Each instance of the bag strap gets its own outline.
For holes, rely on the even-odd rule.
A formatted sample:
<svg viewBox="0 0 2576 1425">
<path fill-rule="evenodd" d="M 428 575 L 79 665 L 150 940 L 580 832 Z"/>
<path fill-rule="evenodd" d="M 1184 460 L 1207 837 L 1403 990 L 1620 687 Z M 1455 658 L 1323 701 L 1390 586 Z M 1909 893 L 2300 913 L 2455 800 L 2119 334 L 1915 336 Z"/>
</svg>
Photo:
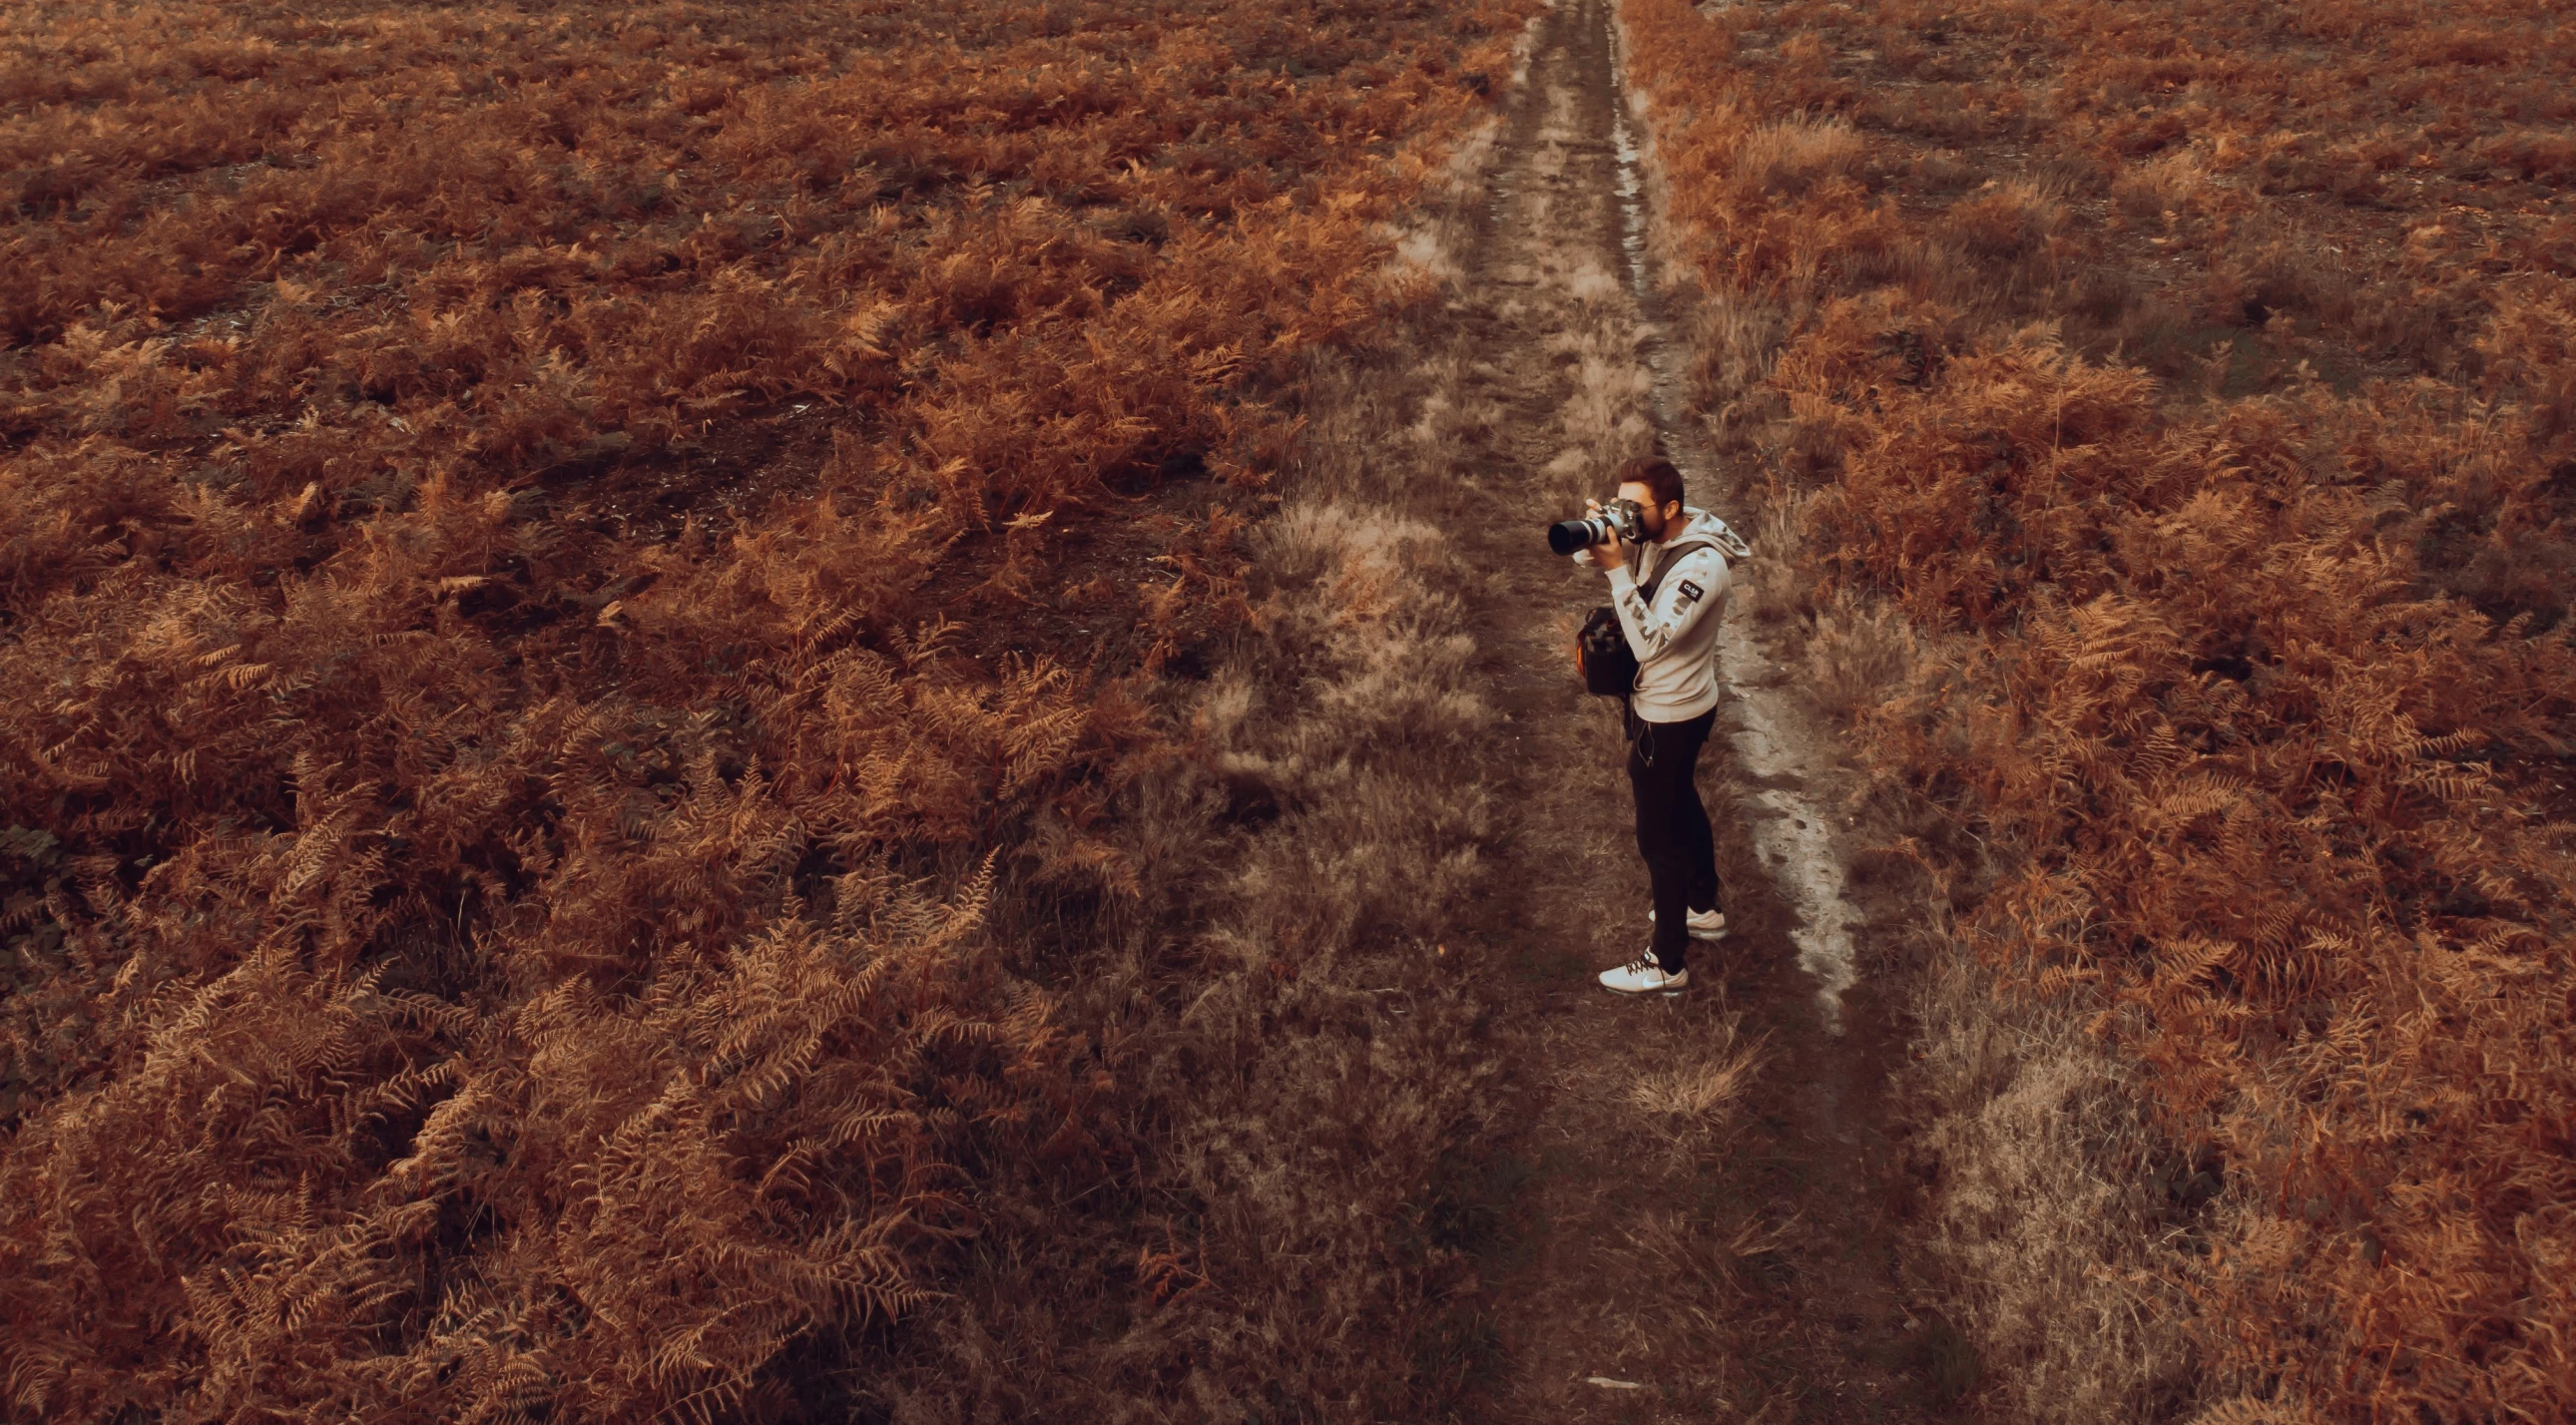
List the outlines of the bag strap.
<svg viewBox="0 0 2576 1425">
<path fill-rule="evenodd" d="M 1666 548 L 1659 559 L 1657 572 L 1639 588 L 1650 607 L 1656 598 L 1662 581 L 1671 570 L 1677 567 L 1680 560 L 1690 554 L 1719 547 L 1715 541 L 1707 539 L 1694 539 Z"/>
</svg>

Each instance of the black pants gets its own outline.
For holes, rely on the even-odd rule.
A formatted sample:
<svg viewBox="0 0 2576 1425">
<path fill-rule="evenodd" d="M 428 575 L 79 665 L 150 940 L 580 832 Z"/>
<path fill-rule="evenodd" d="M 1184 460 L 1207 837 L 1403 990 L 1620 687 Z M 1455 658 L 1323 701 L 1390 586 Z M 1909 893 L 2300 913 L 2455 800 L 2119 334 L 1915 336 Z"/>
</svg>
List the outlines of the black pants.
<svg viewBox="0 0 2576 1425">
<path fill-rule="evenodd" d="M 1637 843 L 1649 869 L 1655 915 L 1652 944 L 1654 959 L 1667 974 L 1685 969 L 1688 944 L 1686 913 L 1719 909 L 1720 885 L 1715 866 L 1712 828 L 1695 783 L 1696 760 L 1713 727 L 1715 709 L 1682 723 L 1652 723 L 1628 715 L 1629 751 L 1627 769 L 1635 799 Z"/>
</svg>

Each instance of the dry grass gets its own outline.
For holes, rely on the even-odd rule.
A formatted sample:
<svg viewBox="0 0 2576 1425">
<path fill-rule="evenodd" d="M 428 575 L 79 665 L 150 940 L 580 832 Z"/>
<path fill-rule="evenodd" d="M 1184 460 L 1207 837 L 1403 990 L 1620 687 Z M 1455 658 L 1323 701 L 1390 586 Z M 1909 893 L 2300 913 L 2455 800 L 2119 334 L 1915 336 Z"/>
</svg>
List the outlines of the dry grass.
<svg viewBox="0 0 2576 1425">
<path fill-rule="evenodd" d="M 1747 1041 L 1736 1019 L 1721 1020 L 1712 1031 L 1691 1040 L 1676 1062 L 1640 1074 L 1630 1082 L 1626 1098 L 1639 1111 L 1672 1123 L 1675 1134 L 1695 1134 L 1721 1129 L 1739 1107 L 1742 1094 L 1762 1068 L 1763 1050 L 1758 1040 Z"/>
<path fill-rule="evenodd" d="M 2570 114 L 2565 27 L 2466 7 L 1896 6 L 1626 4 L 1627 56 L 1651 126 L 1666 259 L 1715 310 L 1694 375 L 1718 440 L 1794 500 L 1803 590 L 1782 589 L 1825 704 L 1850 719 L 1901 843 L 1957 930 L 1936 952 L 1976 961 L 1924 981 L 1926 1131 L 1947 1173 L 1942 1219 L 1978 1341 L 2013 1372 L 1996 1395 L 2030 1418 L 2557 1418 L 2569 1409 L 2569 1174 L 2551 1129 L 2569 1105 L 2570 757 L 2576 659 L 2566 635 L 2571 431 L 2565 197 L 2534 187 Z M 1845 117 L 1864 144 L 1833 179 L 1780 184 L 1756 136 Z"/>
<path fill-rule="evenodd" d="M 2120 170 L 2109 191 L 2122 212 L 2135 222 L 2158 224 L 2171 223 L 2184 214 L 2206 214 L 2213 206 L 2209 172 L 2201 155 L 2192 149 L 2181 147 Z"/>
<path fill-rule="evenodd" d="M 1732 1109 L 1758 1066 L 1753 1052 L 1705 1056 L 1698 1062 L 1678 1068 L 1650 1072 L 1630 1086 L 1631 1104 L 1650 1114 L 1666 1115 L 1680 1122 L 1695 1124 Z"/>
<path fill-rule="evenodd" d="M 1818 119 L 1801 117 L 1776 120 L 1753 128 L 1742 137 L 1728 179 L 1749 197 L 1797 197 L 1832 179 L 1850 177 L 1858 173 L 1869 150 L 1863 137 L 1838 116 Z"/>
<path fill-rule="evenodd" d="M 2017 1416 L 2045 1421 L 2169 1420 L 2192 1388 L 2192 1358 L 2179 1327 L 2184 1295 L 2155 1271 L 2172 1254 L 2178 1207 L 2216 1190 L 2215 1178 L 2198 1182 L 2141 1108 L 2148 1091 L 2141 1072 L 2086 1033 L 2085 1014 L 2067 1007 L 2024 1004 L 1962 952 L 1939 962 L 1918 997 L 1917 1064 L 1910 1081 L 1926 1122 L 1918 1144 L 1944 1167 L 1938 1248 L 1963 1282 L 1964 1316 L 1975 1323 L 1983 1362 L 2001 1378 L 1997 1392 Z"/>
<path fill-rule="evenodd" d="M 1805 659 L 1801 686 L 1811 704 L 1839 726 L 1849 726 L 1879 708 L 1894 690 L 1903 689 L 1922 670 L 1938 663 L 1923 633 L 1899 611 L 1858 598 L 1846 590 L 1834 590 L 1829 602 L 1803 610 L 1786 608 L 1775 611 L 1775 619 L 1801 618 Z"/>
<path fill-rule="evenodd" d="M 2021 179 L 1997 184 L 1954 204 L 1945 218 L 1950 234 L 1967 252 L 1980 259 L 1992 260 L 2019 257 L 2032 253 L 2063 227 L 2067 215 L 2064 203 L 2040 186 Z"/>
</svg>

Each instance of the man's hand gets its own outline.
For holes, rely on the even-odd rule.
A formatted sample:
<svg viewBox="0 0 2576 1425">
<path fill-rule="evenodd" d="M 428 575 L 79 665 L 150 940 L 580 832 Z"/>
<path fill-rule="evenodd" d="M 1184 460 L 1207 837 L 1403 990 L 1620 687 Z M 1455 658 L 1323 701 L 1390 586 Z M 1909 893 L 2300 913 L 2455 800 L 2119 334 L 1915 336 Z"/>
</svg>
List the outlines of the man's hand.
<svg viewBox="0 0 2576 1425">
<path fill-rule="evenodd" d="M 1597 564 L 1605 570 L 1624 568 L 1625 558 L 1621 542 L 1615 534 L 1607 541 L 1590 546 L 1589 552 Z M 1598 518 L 1602 513 L 1602 508 L 1597 500 L 1586 500 L 1586 512 L 1588 517 Z"/>
</svg>

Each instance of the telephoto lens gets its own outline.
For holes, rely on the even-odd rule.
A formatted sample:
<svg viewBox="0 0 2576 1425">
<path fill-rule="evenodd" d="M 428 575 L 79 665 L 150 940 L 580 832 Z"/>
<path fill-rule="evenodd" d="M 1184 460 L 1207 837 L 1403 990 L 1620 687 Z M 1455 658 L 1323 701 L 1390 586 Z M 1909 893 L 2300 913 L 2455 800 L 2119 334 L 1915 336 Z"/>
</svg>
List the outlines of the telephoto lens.
<svg viewBox="0 0 2576 1425">
<path fill-rule="evenodd" d="M 1595 544 L 1604 542 L 1610 533 L 1607 521 L 1599 519 L 1576 519 L 1555 523 L 1548 528 L 1548 540 L 1551 551 L 1560 556 L 1570 556 Z"/>
</svg>

